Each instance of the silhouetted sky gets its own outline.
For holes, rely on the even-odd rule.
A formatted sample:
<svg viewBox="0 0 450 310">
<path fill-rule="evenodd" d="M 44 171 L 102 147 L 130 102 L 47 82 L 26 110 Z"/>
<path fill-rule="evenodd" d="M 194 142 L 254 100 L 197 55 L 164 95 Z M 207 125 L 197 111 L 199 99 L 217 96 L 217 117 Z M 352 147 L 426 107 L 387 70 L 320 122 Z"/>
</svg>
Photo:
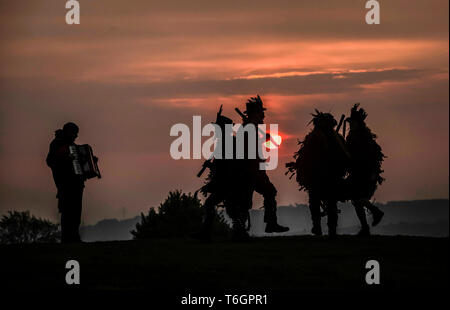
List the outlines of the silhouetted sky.
<svg viewBox="0 0 450 310">
<path fill-rule="evenodd" d="M 375 194 L 377 201 L 438 198 L 448 198 L 449 174 L 448 1 L 381 1 L 381 25 L 365 25 L 365 1 L 140 1 L 110 0 L 81 1 L 81 25 L 65 25 L 65 1 L 0 1 L 0 214 L 10 209 L 29 209 L 36 215 L 57 219 L 55 191 L 49 168 L 45 166 L 45 157 L 54 131 L 70 120 L 80 125 L 79 143 L 90 143 L 100 158 L 99 163 L 104 179 L 87 181 L 83 219 L 88 224 L 104 218 L 131 216 L 158 204 L 174 188 L 194 192 L 203 182 L 194 176 L 202 164 L 201 160 L 175 161 L 170 158 L 170 127 L 176 123 L 191 123 L 193 115 L 202 115 L 204 124 L 213 121 L 219 105 L 224 103 L 224 114 L 239 122 L 239 116 L 232 110 L 238 105 L 242 110 L 247 97 L 260 94 L 268 108 L 266 122 L 278 123 L 284 138 L 278 170 L 269 173 L 279 192 L 278 201 L 280 205 L 306 202 L 306 194 L 298 192 L 296 183 L 284 176 L 284 166 L 296 149 L 296 138 L 302 138 L 310 130 L 307 126 L 314 108 L 330 111 L 338 117 L 348 112 L 353 103 L 360 102 L 369 114 L 367 123 L 378 136 L 387 158 L 384 165 L 386 181 Z"/>
</svg>

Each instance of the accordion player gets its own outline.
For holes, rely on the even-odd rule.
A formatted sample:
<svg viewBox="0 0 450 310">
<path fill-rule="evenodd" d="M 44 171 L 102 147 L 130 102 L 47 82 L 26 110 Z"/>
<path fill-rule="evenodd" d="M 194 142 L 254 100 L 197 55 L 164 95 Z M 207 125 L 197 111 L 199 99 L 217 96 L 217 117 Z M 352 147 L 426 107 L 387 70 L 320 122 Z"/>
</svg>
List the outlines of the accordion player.
<svg viewBox="0 0 450 310">
<path fill-rule="evenodd" d="M 96 177 L 101 179 L 101 175 L 98 167 L 96 158 L 94 157 L 92 149 L 90 145 L 86 144 L 82 145 L 73 145 L 69 146 L 69 151 L 71 156 L 73 160 L 72 161 L 74 172 L 77 175 L 82 175 L 86 179 L 90 179 Z"/>
</svg>

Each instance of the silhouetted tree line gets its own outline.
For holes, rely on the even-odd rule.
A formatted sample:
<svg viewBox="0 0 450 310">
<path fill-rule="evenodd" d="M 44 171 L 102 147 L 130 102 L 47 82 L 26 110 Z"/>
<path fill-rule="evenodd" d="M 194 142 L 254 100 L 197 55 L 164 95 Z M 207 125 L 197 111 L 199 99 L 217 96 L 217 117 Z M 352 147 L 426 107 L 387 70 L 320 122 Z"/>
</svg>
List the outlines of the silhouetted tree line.
<svg viewBox="0 0 450 310">
<path fill-rule="evenodd" d="M 5 244 L 30 243 L 54 243 L 59 242 L 61 235 L 59 225 L 53 223 L 48 220 L 35 217 L 36 216 L 30 215 L 30 211 L 8 211 L 7 215 L 3 215 L 0 221 L 0 243 Z"/>
<path fill-rule="evenodd" d="M 163 203 L 157 208 L 150 208 L 148 214 L 141 213 L 141 220 L 131 232 L 134 239 L 146 239 L 156 237 L 181 237 L 190 235 L 194 231 L 200 229 L 202 223 L 203 213 L 201 201 L 194 195 L 184 193 L 181 191 L 171 191 Z M 45 219 L 35 217 L 28 211 L 8 211 L 7 215 L 3 215 L 0 221 L 0 243 L 5 244 L 44 243 L 55 243 L 60 241 L 61 237 L 60 225 Z M 214 218 L 213 229 L 216 236 L 228 236 L 231 230 L 224 216 L 220 213 Z"/>
<path fill-rule="evenodd" d="M 151 207 L 147 215 L 141 214 L 141 222 L 136 224 L 136 229 L 131 231 L 134 239 L 146 239 L 156 237 L 181 237 L 190 235 L 192 232 L 200 229 L 202 222 L 203 212 L 201 202 L 195 195 L 183 193 L 177 189 L 176 191 L 171 191 L 166 199 L 157 209 Z M 213 228 L 215 234 L 225 236 L 229 234 L 230 228 L 222 214 L 219 213 L 214 219 Z"/>
</svg>

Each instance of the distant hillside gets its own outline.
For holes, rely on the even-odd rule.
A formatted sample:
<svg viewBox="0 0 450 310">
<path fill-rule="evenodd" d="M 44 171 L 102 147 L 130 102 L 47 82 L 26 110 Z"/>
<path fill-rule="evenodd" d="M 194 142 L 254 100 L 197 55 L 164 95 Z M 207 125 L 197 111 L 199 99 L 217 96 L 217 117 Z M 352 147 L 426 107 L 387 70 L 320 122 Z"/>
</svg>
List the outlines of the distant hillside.
<svg viewBox="0 0 450 310">
<path fill-rule="evenodd" d="M 385 213 L 384 221 L 371 230 L 374 234 L 385 235 L 408 235 L 438 237 L 449 236 L 449 199 L 437 199 L 435 200 L 393 201 L 383 204 L 377 204 Z M 83 240 L 92 241 L 131 240 L 130 232 L 140 220 L 140 216 L 125 220 L 107 219 L 100 221 L 94 225 L 84 226 L 80 229 Z M 299 235 L 310 234 L 311 224 L 308 206 L 303 204 L 298 204 L 294 206 L 279 206 L 278 211 L 279 222 L 290 227 L 290 231 L 284 235 Z M 359 224 L 353 208 L 350 203 L 338 204 L 341 211 L 339 218 L 339 234 L 356 234 L 359 229 Z M 251 235 L 260 236 L 268 235 L 264 233 L 263 210 L 251 210 Z M 323 227 L 326 228 L 326 219 L 323 219 Z"/>
<path fill-rule="evenodd" d="M 408 235 L 438 237 L 449 236 L 449 200 L 445 199 L 438 199 L 434 200 L 393 201 L 382 204 L 377 203 L 377 206 L 386 213 L 382 222 L 376 227 L 372 229 L 373 234 L 386 235 Z M 311 223 L 309 209 L 307 205 L 303 204 L 297 204 L 296 206 L 282 207 L 278 207 L 278 216 L 279 222 L 292 228 L 287 235 L 294 235 L 309 234 L 311 229 Z M 338 231 L 342 234 L 356 234 L 359 230 L 359 222 L 356 216 L 354 209 L 350 203 L 339 204 L 340 213 Z M 258 236 L 264 235 L 263 214 L 262 210 L 252 210 L 252 234 Z M 326 217 L 322 222 L 322 226 L 326 229 Z M 368 217 L 370 224 L 371 220 L 370 214 Z"/>
<path fill-rule="evenodd" d="M 442 220 L 449 220 L 449 199 L 436 199 L 434 200 L 425 200 L 403 201 L 392 201 L 385 204 L 378 204 L 383 210 L 389 214 L 387 219 L 389 223 L 404 222 L 417 222 L 422 221 L 427 223 Z"/>
<path fill-rule="evenodd" d="M 133 239 L 130 231 L 134 229 L 136 224 L 140 221 L 140 216 L 136 216 L 136 217 L 129 219 L 124 220 L 110 219 L 101 220 L 94 225 L 82 226 L 80 230 L 80 233 L 83 240 L 88 242 L 97 241 L 129 240 Z"/>
</svg>

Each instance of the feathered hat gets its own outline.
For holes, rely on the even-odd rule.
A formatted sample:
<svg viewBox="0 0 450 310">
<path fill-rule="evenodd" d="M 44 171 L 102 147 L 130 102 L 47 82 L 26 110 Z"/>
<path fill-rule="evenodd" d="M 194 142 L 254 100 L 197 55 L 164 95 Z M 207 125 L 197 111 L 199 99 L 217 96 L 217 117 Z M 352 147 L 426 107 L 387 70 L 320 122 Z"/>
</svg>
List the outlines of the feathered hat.
<svg viewBox="0 0 450 310">
<path fill-rule="evenodd" d="M 318 111 L 320 110 L 315 109 L 316 114 L 310 114 L 314 117 L 313 118 L 308 124 L 312 122 L 315 127 L 329 127 L 334 128 L 337 124 L 337 122 L 333 115 L 329 113 L 325 113 Z"/>
<path fill-rule="evenodd" d="M 256 96 L 258 97 L 251 97 L 246 103 L 246 109 L 243 113 L 248 115 L 250 113 L 255 113 L 259 112 L 264 111 L 267 109 L 263 107 L 263 103 L 259 95 Z"/>
</svg>

